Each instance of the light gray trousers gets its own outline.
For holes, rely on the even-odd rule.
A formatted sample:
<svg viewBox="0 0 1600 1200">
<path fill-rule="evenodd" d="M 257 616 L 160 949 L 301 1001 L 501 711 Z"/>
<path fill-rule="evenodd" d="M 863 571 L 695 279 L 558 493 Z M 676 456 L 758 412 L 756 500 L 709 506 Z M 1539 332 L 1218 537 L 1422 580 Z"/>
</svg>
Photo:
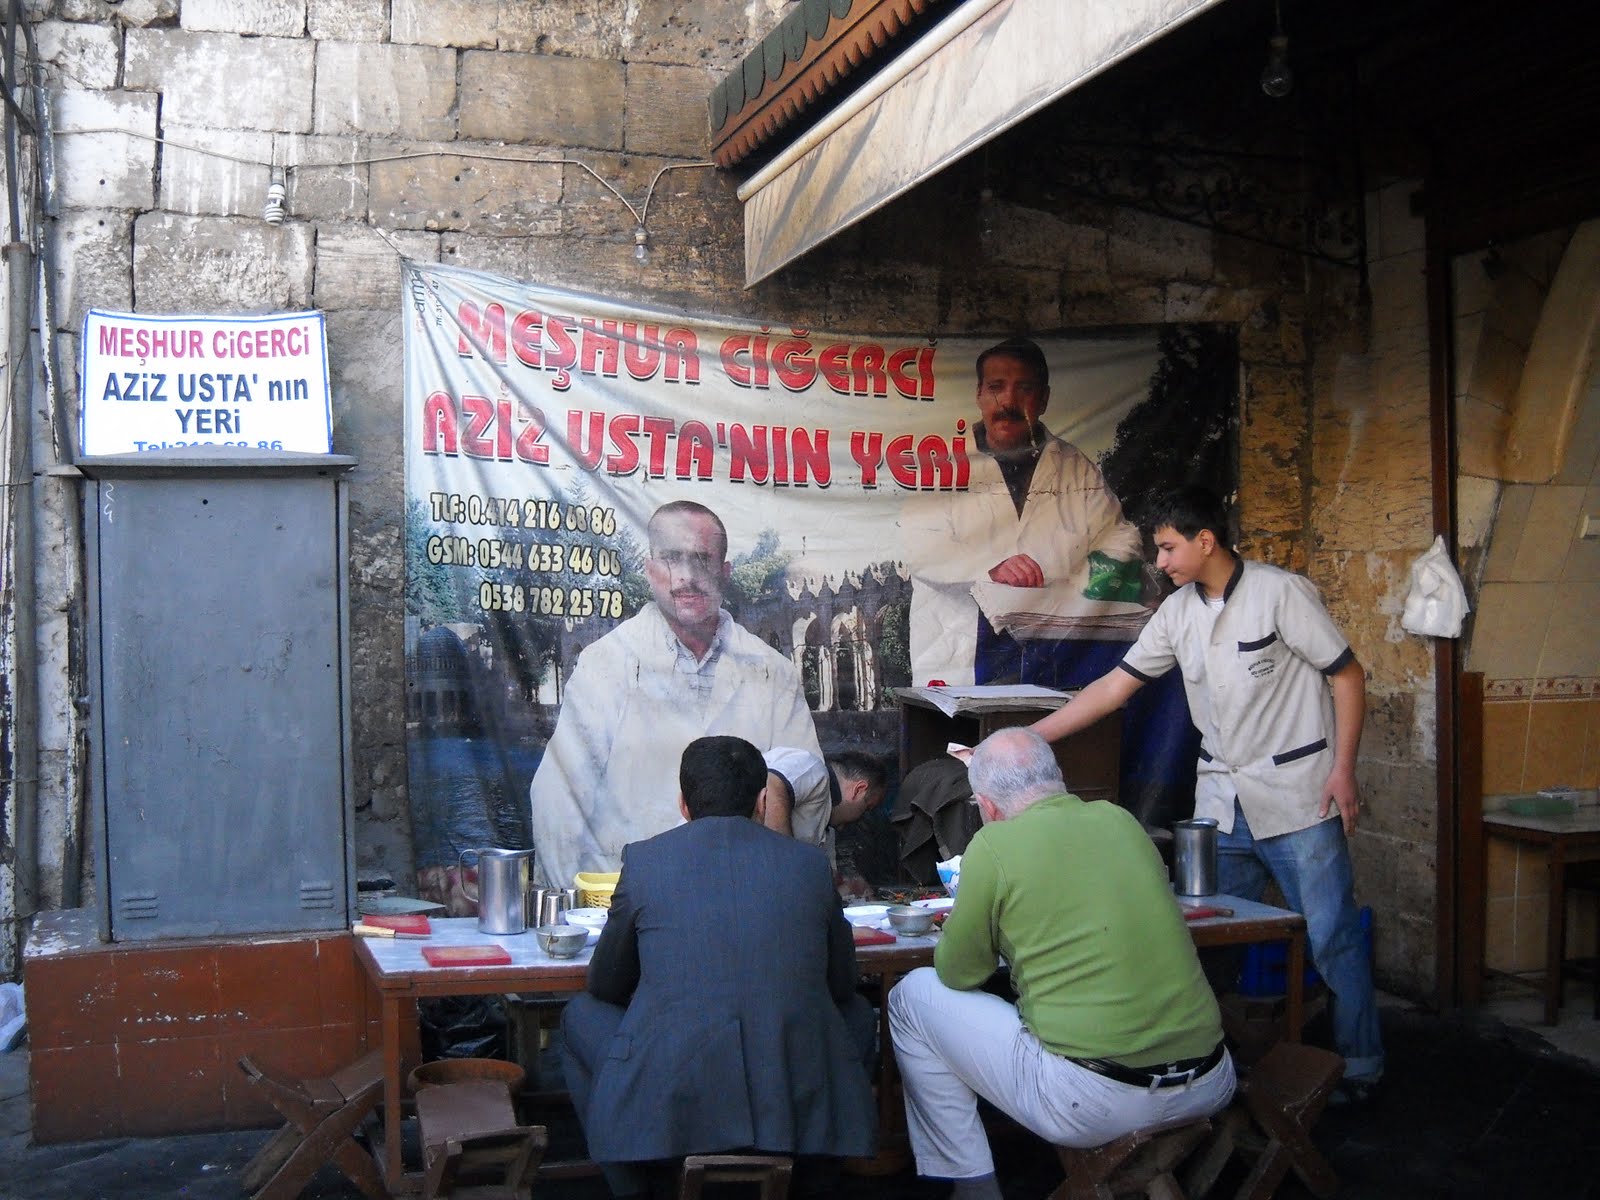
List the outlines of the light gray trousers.
<svg viewBox="0 0 1600 1200">
<path fill-rule="evenodd" d="M 1154 1089 L 1116 1082 L 1049 1051 L 1023 1026 L 1015 1005 L 986 992 L 953 990 L 940 983 L 933 968 L 917 968 L 892 989 L 888 1003 L 896 1061 L 903 1080 L 909 1136 L 920 1176 L 965 1180 L 994 1172 L 993 1157 L 976 1108 L 979 1095 L 1051 1144 L 1080 1148 L 1099 1146 L 1136 1129 L 1178 1124 L 1205 1117 L 1223 1108 L 1234 1094 L 1235 1074 L 1230 1056 L 1186 1085 Z"/>
</svg>

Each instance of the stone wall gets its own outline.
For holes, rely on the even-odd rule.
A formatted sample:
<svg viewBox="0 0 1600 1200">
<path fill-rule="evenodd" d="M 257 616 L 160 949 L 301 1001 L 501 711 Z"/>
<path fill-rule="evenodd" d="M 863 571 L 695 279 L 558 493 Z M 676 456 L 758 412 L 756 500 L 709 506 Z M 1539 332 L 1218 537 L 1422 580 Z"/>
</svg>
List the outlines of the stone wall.
<svg viewBox="0 0 1600 1200">
<path fill-rule="evenodd" d="M 1391 986 L 1420 993 L 1432 983 L 1432 657 L 1397 631 L 1407 561 L 1429 541 L 1426 367 L 1418 235 L 1399 189 L 1371 197 L 1372 307 L 1360 295 L 1360 275 L 1129 207 L 1067 199 L 1018 175 L 975 223 L 973 171 L 954 168 L 754 289 L 743 289 L 737 178 L 699 166 L 707 150 L 706 94 L 787 8 L 779 1 L 640 0 L 623 6 L 599 0 L 258 0 L 245 4 L 208 0 L 32 0 L 58 119 L 57 320 L 67 365 L 87 307 L 234 312 L 312 306 L 327 312 L 337 450 L 361 460 L 353 479 L 351 556 L 358 868 L 407 878 L 410 871 L 403 737 L 399 256 L 452 263 L 558 286 L 800 326 L 937 335 L 1206 320 L 1238 326 L 1241 351 L 1240 493 L 1245 551 L 1313 574 L 1369 669 L 1372 704 L 1362 775 L 1373 806 L 1355 847 L 1364 900 L 1377 907 L 1380 973 Z M 272 163 L 287 169 L 289 219 L 273 228 L 259 219 Z M 648 214 L 649 261 L 633 259 L 635 216 L 611 189 Z"/>
</svg>

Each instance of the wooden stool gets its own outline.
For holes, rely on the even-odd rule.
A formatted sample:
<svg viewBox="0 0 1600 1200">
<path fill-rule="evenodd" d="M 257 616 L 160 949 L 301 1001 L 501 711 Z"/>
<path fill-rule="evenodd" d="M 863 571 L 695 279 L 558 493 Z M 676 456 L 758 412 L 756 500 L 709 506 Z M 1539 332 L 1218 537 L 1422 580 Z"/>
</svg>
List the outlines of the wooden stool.
<svg viewBox="0 0 1600 1200">
<path fill-rule="evenodd" d="M 786 1200 L 793 1169 L 793 1159 L 787 1156 L 731 1155 L 690 1155 L 683 1162 L 679 1200 L 699 1200 L 706 1183 L 734 1183 L 753 1182 L 760 1183 L 762 1200 Z"/>
<path fill-rule="evenodd" d="M 1172 1172 L 1211 1132 L 1210 1121 L 1204 1119 L 1176 1126 L 1135 1131 L 1102 1146 L 1086 1149 L 1055 1147 L 1067 1178 L 1051 1195 L 1050 1200 L 1111 1200 L 1116 1196 L 1139 1195 L 1158 1200 L 1184 1200 L 1185 1193 Z"/>
<path fill-rule="evenodd" d="M 427 1200 L 437 1197 L 471 1197 L 477 1200 L 529 1200 L 533 1181 L 547 1145 L 547 1131 L 543 1126 L 518 1126 L 508 1085 L 492 1080 L 437 1085 L 420 1088 L 416 1094 L 416 1107 L 425 1168 L 422 1196 Z"/>
<path fill-rule="evenodd" d="M 1203 1194 L 1226 1161 L 1236 1151 L 1254 1159 L 1253 1168 L 1235 1195 L 1237 1200 L 1268 1200 L 1291 1168 L 1315 1197 L 1330 1198 L 1339 1187 L 1336 1172 L 1311 1142 L 1310 1132 L 1343 1074 L 1345 1060 L 1332 1052 L 1296 1043 L 1281 1042 L 1273 1047 L 1240 1085 L 1237 1098 L 1219 1125 L 1219 1137 L 1207 1150 L 1191 1178 L 1191 1187 Z"/>
<path fill-rule="evenodd" d="M 323 1165 L 331 1161 L 371 1200 L 388 1200 L 389 1194 L 373 1156 L 351 1136 L 381 1100 L 383 1081 L 381 1052 L 374 1051 L 327 1078 L 303 1081 L 270 1076 L 246 1056 L 238 1060 L 239 1067 L 287 1121 L 245 1167 L 239 1182 L 252 1200 L 294 1200 Z"/>
</svg>

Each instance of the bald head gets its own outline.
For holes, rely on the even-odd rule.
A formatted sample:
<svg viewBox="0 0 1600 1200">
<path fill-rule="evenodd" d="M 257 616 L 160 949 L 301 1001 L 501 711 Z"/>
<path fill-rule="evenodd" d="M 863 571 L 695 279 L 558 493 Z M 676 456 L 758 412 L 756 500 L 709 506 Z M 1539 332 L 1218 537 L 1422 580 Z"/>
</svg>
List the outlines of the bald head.
<svg viewBox="0 0 1600 1200">
<path fill-rule="evenodd" d="M 986 799 L 1005 816 L 1015 815 L 1040 799 L 1065 792 L 1066 788 L 1059 766 L 1048 743 L 1031 729 L 1019 726 L 1001 729 L 982 741 L 973 751 L 968 768 L 969 782 L 975 796 Z"/>
</svg>

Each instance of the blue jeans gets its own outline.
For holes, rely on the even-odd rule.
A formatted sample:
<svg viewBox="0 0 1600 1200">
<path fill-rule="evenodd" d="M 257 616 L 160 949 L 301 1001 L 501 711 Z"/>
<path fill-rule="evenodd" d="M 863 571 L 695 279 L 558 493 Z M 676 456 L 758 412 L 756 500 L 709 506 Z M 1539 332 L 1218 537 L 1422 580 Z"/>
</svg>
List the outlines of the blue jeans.
<svg viewBox="0 0 1600 1200">
<path fill-rule="evenodd" d="M 1218 836 L 1218 891 L 1246 899 L 1259 900 L 1270 876 L 1282 892 L 1287 906 L 1305 916 L 1311 960 L 1330 991 L 1335 1050 L 1346 1059 L 1345 1079 L 1373 1083 L 1383 1074 L 1383 1052 L 1370 963 L 1354 898 L 1351 864 L 1342 825 L 1337 818 L 1288 834 L 1256 841 L 1236 799 L 1233 832 Z"/>
</svg>

